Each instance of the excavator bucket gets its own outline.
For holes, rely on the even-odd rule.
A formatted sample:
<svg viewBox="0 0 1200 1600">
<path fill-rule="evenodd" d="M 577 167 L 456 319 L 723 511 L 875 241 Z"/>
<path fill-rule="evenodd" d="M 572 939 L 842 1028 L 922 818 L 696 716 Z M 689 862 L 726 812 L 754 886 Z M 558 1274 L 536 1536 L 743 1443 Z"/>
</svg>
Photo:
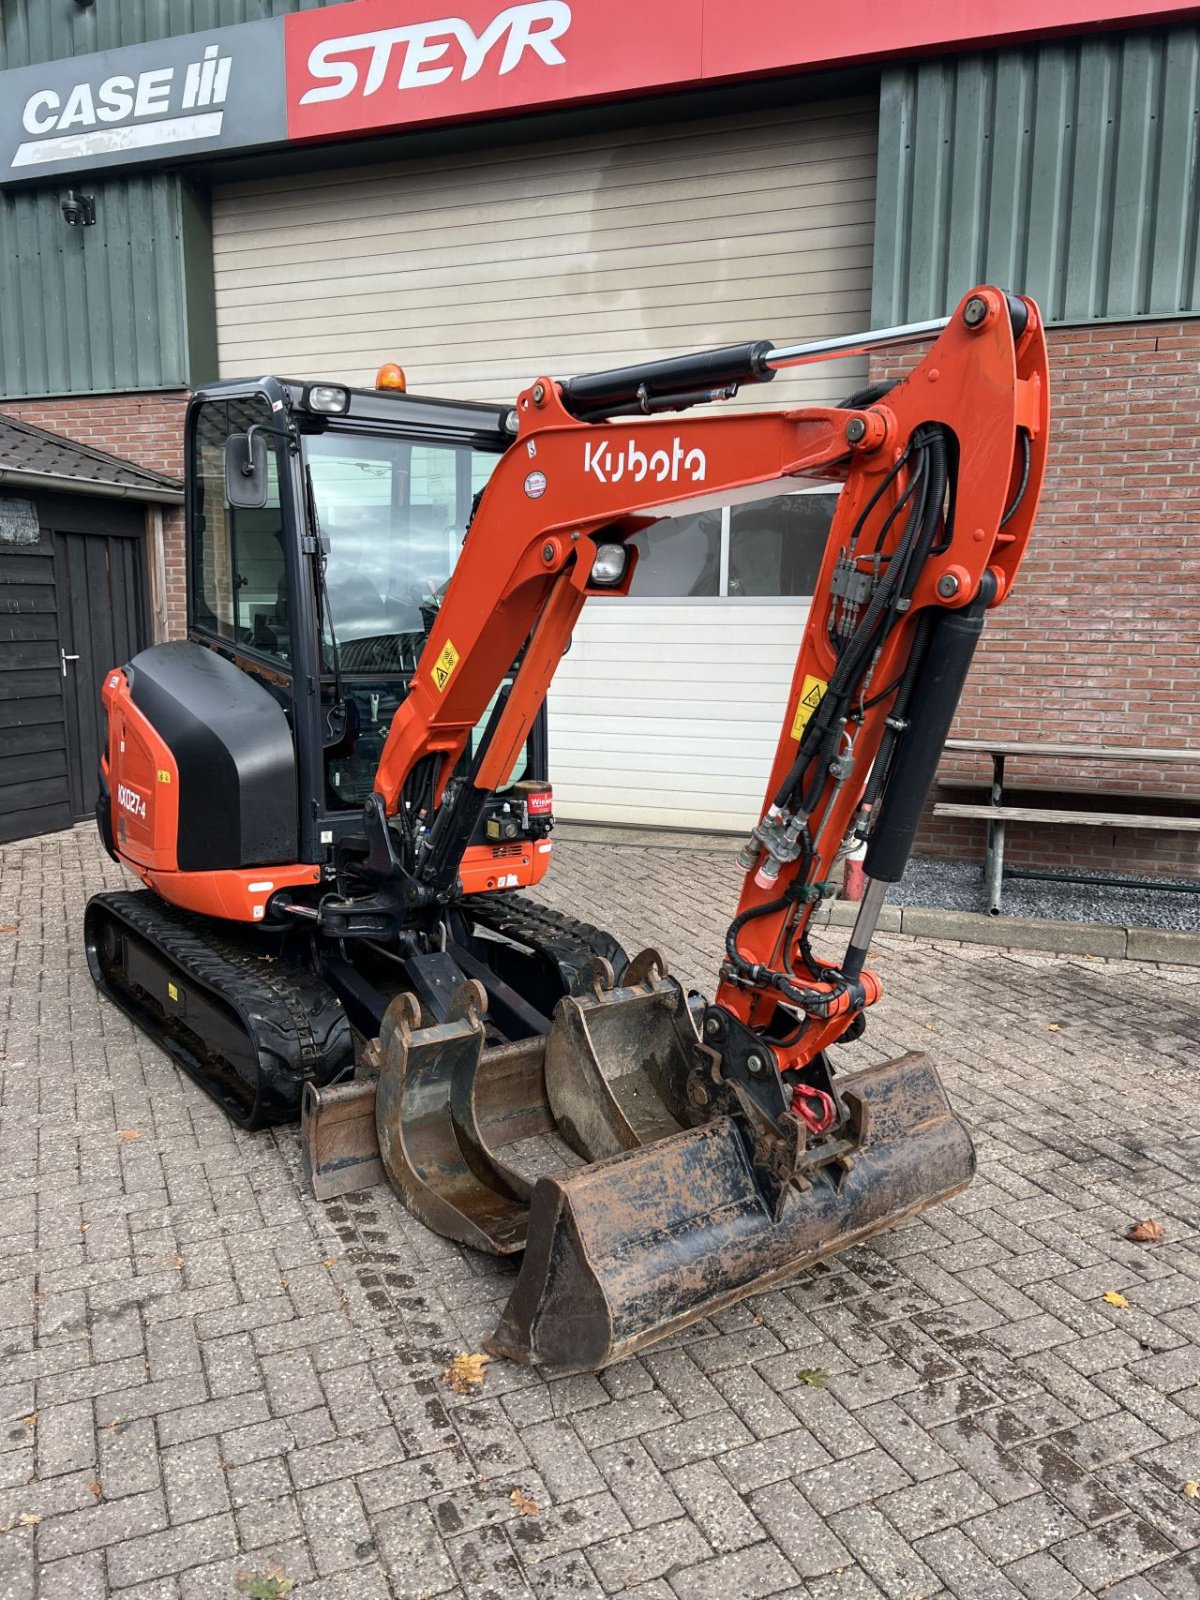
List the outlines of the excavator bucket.
<svg viewBox="0 0 1200 1600">
<path fill-rule="evenodd" d="M 927 1057 L 913 1054 L 836 1081 L 846 1114 L 840 1134 L 802 1149 L 781 1186 L 764 1183 L 762 1150 L 751 1121 L 740 1113 L 715 1114 L 710 1094 L 711 1054 L 703 1048 L 689 1000 L 652 950 L 631 962 L 619 988 L 603 961 L 579 990 L 558 1003 L 549 1035 L 488 1047 L 482 988 L 471 981 L 454 997 L 447 1020 L 429 1024 L 409 995 L 392 1002 L 380 1037 L 375 1102 L 378 1149 L 389 1179 L 414 1216 L 443 1235 L 495 1254 L 526 1253 L 513 1293 L 488 1349 L 557 1374 L 594 1370 L 960 1191 L 974 1174 L 974 1152 Z"/>
<path fill-rule="evenodd" d="M 869 1138 L 850 1156 L 817 1168 L 804 1188 L 791 1186 L 777 1221 L 759 1188 L 745 1136 L 732 1117 L 722 1117 L 559 1178 L 544 1176 L 534 1188 L 524 1262 L 511 1298 L 487 1347 L 491 1352 L 559 1374 L 598 1370 L 710 1313 L 791 1277 L 820 1259 L 911 1217 L 967 1187 L 975 1168 L 970 1136 L 951 1111 L 932 1063 L 923 1055 L 910 1055 L 838 1081 L 844 1093 L 859 1095 L 868 1111 Z"/>
</svg>

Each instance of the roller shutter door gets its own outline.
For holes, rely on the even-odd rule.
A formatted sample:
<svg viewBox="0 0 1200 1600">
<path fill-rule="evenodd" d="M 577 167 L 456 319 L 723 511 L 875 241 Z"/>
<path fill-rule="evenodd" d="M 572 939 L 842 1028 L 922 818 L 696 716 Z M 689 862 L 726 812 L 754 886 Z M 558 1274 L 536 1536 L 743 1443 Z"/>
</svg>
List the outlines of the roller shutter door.
<svg viewBox="0 0 1200 1600">
<path fill-rule="evenodd" d="M 541 373 L 564 374 L 753 337 L 789 342 L 868 326 L 876 159 L 876 104 L 863 100 L 830 102 L 403 164 L 367 166 L 218 188 L 213 207 L 219 354 L 223 377 L 258 372 L 369 383 L 382 360 L 400 360 L 414 392 L 503 401 Z M 729 586 L 729 526 L 725 520 L 717 591 L 617 601 L 589 605 L 551 695 L 553 769 L 560 815 L 581 820 L 737 828 L 756 818 L 806 610 L 801 594 L 743 596 Z M 789 372 L 738 403 L 818 403 L 842 397 L 862 379 L 861 360 Z"/>
</svg>

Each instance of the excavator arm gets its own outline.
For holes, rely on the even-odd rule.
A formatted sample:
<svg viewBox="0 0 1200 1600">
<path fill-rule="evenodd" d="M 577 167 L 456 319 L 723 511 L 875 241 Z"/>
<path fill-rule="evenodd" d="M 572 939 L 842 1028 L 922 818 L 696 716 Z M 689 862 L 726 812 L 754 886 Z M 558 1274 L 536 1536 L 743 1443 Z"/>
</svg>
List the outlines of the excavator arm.
<svg viewBox="0 0 1200 1600">
<path fill-rule="evenodd" d="M 1047 455 L 1048 382 L 1043 328 L 1034 303 L 980 287 L 943 324 L 783 351 L 759 343 L 564 381 L 542 378 L 518 397 L 519 432 L 483 494 L 411 688 L 390 729 L 365 820 L 373 908 L 394 901 L 399 925 L 437 928 L 455 894 L 458 865 L 487 796 L 507 781 L 587 599 L 627 593 L 637 557 L 629 538 L 671 516 L 761 497 L 807 479 L 843 484 L 800 649 L 760 821 L 739 858 L 745 878 L 711 1001 L 685 994 L 653 950 L 634 958 L 619 980 L 603 961 L 557 1005 L 549 1033 L 497 1047 L 488 1037 L 484 988 L 466 981 L 434 1018 L 408 994 L 391 1003 L 376 1052 L 375 1119 L 383 1167 L 413 1213 L 448 1236 L 500 1254 L 525 1249 L 523 1269 L 490 1348 L 559 1372 L 595 1368 L 960 1190 L 974 1172 L 971 1139 L 950 1109 L 932 1064 L 917 1055 L 848 1075 L 835 1074 L 827 1047 L 856 1038 L 882 989 L 866 958 L 886 887 L 900 879 L 987 611 L 1008 597 L 1030 533 Z M 695 415 L 692 409 L 805 360 L 907 341 L 938 334 L 910 375 L 833 407 Z M 807 937 L 814 906 L 833 892 L 839 859 L 865 840 L 867 891 L 843 957 L 818 958 Z M 528 1167 L 515 1157 L 529 1139 L 549 1140 L 569 1158 Z M 465 781 L 452 775 L 483 717 L 488 726 Z M 329 896 L 321 915 L 351 928 L 356 908 Z"/>
<path fill-rule="evenodd" d="M 758 1034 L 781 1024 L 793 1043 L 770 1046 L 780 1072 L 799 1071 L 878 997 L 879 983 L 862 965 L 885 885 L 898 881 L 987 609 L 1006 598 L 1029 537 L 1044 465 L 1048 392 L 1044 336 L 1033 304 L 985 287 L 967 296 L 915 372 L 870 403 L 757 414 L 642 416 L 636 423 L 579 417 L 624 410 L 652 372 L 657 390 L 696 382 L 687 363 L 708 359 L 706 398 L 746 379 L 763 382 L 790 361 L 763 344 L 560 384 L 544 377 L 519 396 L 520 433 L 483 496 L 408 697 L 394 718 L 375 784 L 389 816 L 409 807 L 413 774 L 426 770 L 432 822 L 413 853 L 412 874 L 434 897 L 451 889 L 481 804 L 511 773 L 587 599 L 628 593 L 637 556 L 625 541 L 664 516 L 752 499 L 803 479 L 843 483 L 796 665 L 761 822 L 742 856 L 747 878 L 729 938 L 716 1004 Z M 865 912 L 840 968 L 814 961 L 804 935 L 815 904 L 831 892 L 839 853 L 869 839 Z M 447 781 L 517 657 L 522 663 L 504 695 L 469 780 L 444 804 Z M 676 400 L 700 398 L 685 386 Z"/>
</svg>

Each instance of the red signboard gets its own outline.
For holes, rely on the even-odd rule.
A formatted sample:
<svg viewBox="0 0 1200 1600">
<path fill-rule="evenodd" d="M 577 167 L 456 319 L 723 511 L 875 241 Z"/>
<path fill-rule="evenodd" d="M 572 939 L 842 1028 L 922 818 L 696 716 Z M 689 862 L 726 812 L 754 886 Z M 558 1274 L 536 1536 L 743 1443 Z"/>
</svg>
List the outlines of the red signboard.
<svg viewBox="0 0 1200 1600">
<path fill-rule="evenodd" d="M 585 99 L 608 98 L 702 77 L 697 0 L 455 0 L 441 7 L 437 0 L 362 0 L 358 3 L 286 16 L 289 138 L 326 137 L 441 121 L 484 117 Z"/>
<path fill-rule="evenodd" d="M 994 46 L 1019 39 L 1199 16 L 1200 5 L 1148 0 L 859 0 L 858 5 L 809 5 L 790 0 L 449 0 L 360 0 L 285 16 L 289 139 L 325 139 L 507 114 L 733 79 L 947 50 Z"/>
</svg>

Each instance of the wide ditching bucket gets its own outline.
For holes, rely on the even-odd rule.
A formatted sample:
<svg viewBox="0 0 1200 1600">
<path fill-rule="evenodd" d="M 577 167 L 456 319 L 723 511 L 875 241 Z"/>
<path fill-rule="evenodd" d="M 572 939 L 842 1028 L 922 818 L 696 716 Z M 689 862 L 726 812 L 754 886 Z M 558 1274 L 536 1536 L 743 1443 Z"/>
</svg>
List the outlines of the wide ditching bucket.
<svg viewBox="0 0 1200 1600">
<path fill-rule="evenodd" d="M 513 1044 L 489 1044 L 483 990 L 468 982 L 452 1005 L 449 1020 L 425 1024 L 411 996 L 401 996 L 388 1011 L 373 1066 L 347 1099 L 306 1109 L 306 1144 L 316 1177 L 325 1169 L 331 1187 L 340 1174 L 337 1141 L 353 1123 L 356 1155 L 347 1170 L 367 1175 L 376 1154 L 396 1191 L 417 1218 L 444 1235 L 495 1254 L 525 1253 L 513 1292 L 487 1348 L 556 1374 L 597 1370 L 722 1307 L 790 1277 L 820 1259 L 916 1214 L 965 1188 L 974 1173 L 974 1151 L 927 1056 L 911 1055 L 833 1080 L 840 1114 L 837 1128 L 818 1139 L 791 1123 L 792 1151 L 757 1120 L 746 1097 L 722 1088 L 695 1021 L 697 1009 L 652 950 L 634 959 L 617 988 L 605 962 L 597 962 L 590 984 L 558 1003 L 549 1034 Z M 374 1101 L 377 1147 L 366 1136 L 370 1100 Z"/>
</svg>

